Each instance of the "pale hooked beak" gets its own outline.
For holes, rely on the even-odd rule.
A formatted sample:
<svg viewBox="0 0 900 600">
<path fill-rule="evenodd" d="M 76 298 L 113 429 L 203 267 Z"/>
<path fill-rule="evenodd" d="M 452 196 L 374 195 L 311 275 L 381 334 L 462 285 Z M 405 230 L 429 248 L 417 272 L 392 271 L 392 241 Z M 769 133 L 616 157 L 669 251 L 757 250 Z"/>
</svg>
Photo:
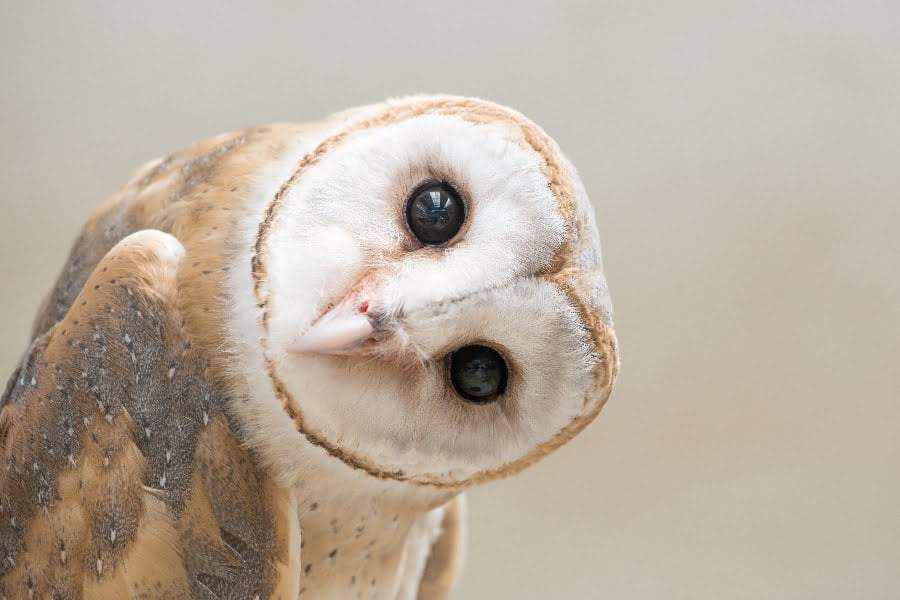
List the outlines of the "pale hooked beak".
<svg viewBox="0 0 900 600">
<path fill-rule="evenodd" d="M 339 303 L 326 312 L 304 333 L 295 340 L 287 349 L 294 353 L 313 353 L 339 355 L 360 354 L 367 345 L 380 341 L 389 334 L 380 326 L 383 320 L 371 315 L 368 302 L 360 298 L 359 294 L 351 292 Z"/>
</svg>

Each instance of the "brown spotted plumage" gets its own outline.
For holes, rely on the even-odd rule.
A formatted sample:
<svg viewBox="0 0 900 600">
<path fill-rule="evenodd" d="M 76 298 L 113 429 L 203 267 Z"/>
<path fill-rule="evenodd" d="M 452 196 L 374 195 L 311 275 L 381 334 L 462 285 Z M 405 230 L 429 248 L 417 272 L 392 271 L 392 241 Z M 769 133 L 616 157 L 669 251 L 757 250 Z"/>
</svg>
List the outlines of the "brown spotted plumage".
<svg viewBox="0 0 900 600">
<path fill-rule="evenodd" d="M 447 598 L 460 570 L 464 538 L 464 488 L 519 471 L 569 440 L 597 415 L 610 393 L 619 363 L 591 208 L 577 177 L 555 143 L 526 118 L 504 107 L 473 99 L 423 96 L 355 109 L 309 125 L 276 124 L 225 134 L 146 165 L 87 221 L 58 280 L 36 316 L 31 345 L 0 401 L 0 598 L 183 598 L 440 600 Z M 420 181 L 450 181 L 465 194 L 469 221 L 452 243 L 436 248 L 419 245 L 401 218 L 404 199 Z M 510 360 L 510 386 L 493 402 L 475 406 L 454 394 L 444 370 L 454 348 L 471 343 L 494 345 Z M 407 289 L 440 289 L 467 277 L 465 253 L 509 235 L 515 242 L 508 257 L 495 247 L 483 261 L 486 281 L 417 306 L 413 291 L 392 308 L 378 294 L 392 283 L 438 260 L 440 278 Z M 349 302 L 372 322 L 373 333 L 351 348 L 314 355 L 292 353 L 293 339 Z M 519 233 L 501 221 L 493 234 L 478 221 L 493 201 L 537 220 Z M 358 183 L 379 223 L 349 220 L 342 203 Z M 524 319 L 491 329 L 494 302 Z M 355 151 L 359 160 L 372 182 L 362 185 L 353 174 Z M 531 324 L 541 343 L 526 345 L 518 330 Z M 497 158 L 493 167 L 478 152 Z"/>
<path fill-rule="evenodd" d="M 142 232 L 117 244 L 95 267 L 64 317 L 37 338 L 3 398 L 0 433 L 4 469 L 0 472 L 0 598 L 234 598 L 272 597 L 289 554 L 283 528 L 293 517 L 285 511 L 285 494 L 260 470 L 241 443 L 225 411 L 225 391 L 208 377 L 209 363 L 193 345 L 177 303 L 177 265 L 182 249 L 162 233 Z"/>
</svg>

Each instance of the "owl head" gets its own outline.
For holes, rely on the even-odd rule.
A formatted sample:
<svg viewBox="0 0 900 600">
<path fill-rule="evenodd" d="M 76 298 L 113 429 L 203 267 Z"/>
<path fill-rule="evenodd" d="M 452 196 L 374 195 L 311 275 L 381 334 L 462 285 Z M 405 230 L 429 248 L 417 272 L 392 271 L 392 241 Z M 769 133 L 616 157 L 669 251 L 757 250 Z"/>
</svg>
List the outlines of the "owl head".
<svg viewBox="0 0 900 600">
<path fill-rule="evenodd" d="M 237 247 L 251 250 L 238 256 L 230 270 L 235 363 L 248 383 L 247 399 L 237 406 L 252 445 L 287 479 L 316 456 L 376 480 L 439 489 L 456 489 L 519 471 L 572 438 L 596 416 L 609 395 L 617 370 L 617 353 L 594 213 L 579 178 L 554 141 L 521 114 L 491 102 L 443 96 L 406 98 L 343 112 L 324 121 L 258 179 Z"/>
</svg>

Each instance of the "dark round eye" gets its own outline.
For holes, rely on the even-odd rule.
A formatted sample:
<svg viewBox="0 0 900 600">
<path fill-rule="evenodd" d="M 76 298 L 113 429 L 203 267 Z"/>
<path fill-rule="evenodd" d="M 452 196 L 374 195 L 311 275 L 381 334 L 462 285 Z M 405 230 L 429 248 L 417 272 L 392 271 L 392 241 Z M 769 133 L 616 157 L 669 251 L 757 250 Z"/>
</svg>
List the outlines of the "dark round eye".
<svg viewBox="0 0 900 600">
<path fill-rule="evenodd" d="M 508 374 L 506 362 L 497 351 L 489 347 L 481 345 L 470 345 L 459 348 L 450 355 L 450 375 L 451 381 L 457 393 L 465 399 L 471 402 L 482 404 L 493 401 L 505 391 Z"/>
<path fill-rule="evenodd" d="M 458 233 L 465 220 L 466 215 L 464 203 L 456 192 L 448 185 L 435 183 L 431 183 L 417 189 L 411 196 L 406 206 L 406 218 L 409 228 L 419 241 L 426 245 L 438 245 L 446 243 Z"/>
</svg>

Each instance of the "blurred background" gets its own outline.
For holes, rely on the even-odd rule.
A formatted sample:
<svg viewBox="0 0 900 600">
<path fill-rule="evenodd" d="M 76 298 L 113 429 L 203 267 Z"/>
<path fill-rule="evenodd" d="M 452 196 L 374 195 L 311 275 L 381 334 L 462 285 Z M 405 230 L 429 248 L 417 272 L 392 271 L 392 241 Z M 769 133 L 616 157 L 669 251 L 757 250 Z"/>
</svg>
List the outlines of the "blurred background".
<svg viewBox="0 0 900 600">
<path fill-rule="evenodd" d="M 544 126 L 578 166 L 596 207 L 622 352 L 621 378 L 606 409 L 584 434 L 533 469 L 472 492 L 468 563 L 454 599 L 900 598 L 900 113 L 900 4 L 895 2 L 761 1 L 408 2 L 157 2 L 137 8 L 106 2 L 4 2 L 0 6 L 0 248 L 0 366 L 4 381 L 23 349 L 36 306 L 58 272 L 81 222 L 144 161 L 224 131 L 277 120 L 308 121 L 346 107 L 419 91 L 476 95 L 511 105 Z"/>
</svg>

